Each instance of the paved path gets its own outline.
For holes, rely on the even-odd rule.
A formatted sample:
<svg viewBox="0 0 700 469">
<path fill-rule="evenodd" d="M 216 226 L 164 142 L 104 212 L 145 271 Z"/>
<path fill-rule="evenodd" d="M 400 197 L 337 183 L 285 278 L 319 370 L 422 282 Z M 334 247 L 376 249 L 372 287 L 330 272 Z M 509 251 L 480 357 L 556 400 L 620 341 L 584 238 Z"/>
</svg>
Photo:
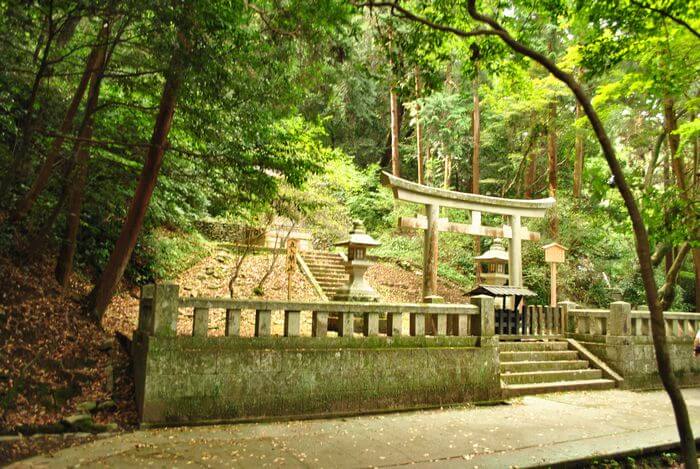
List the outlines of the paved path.
<svg viewBox="0 0 700 469">
<path fill-rule="evenodd" d="M 627 391 L 611 390 L 535 396 L 514 400 L 508 405 L 484 407 L 469 407 L 340 419 L 161 429 L 124 434 L 61 451 L 52 456 L 41 456 L 19 463 L 13 467 L 63 467 L 77 465 L 84 467 L 144 467 L 260 467 L 267 466 L 344 468 L 359 467 L 389 467 L 413 464 L 423 467 L 522 467 L 559 462 L 594 455 L 671 443 L 678 440 L 670 404 L 663 392 L 638 393 Z M 686 389 L 684 393 L 696 434 L 700 436 L 700 389 Z"/>
</svg>

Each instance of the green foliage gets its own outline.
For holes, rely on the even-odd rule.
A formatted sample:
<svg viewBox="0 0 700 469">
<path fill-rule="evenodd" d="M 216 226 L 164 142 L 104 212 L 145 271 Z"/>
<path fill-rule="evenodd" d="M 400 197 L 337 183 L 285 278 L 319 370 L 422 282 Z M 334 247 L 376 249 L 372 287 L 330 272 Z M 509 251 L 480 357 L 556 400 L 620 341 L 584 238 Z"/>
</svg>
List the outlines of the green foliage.
<svg viewBox="0 0 700 469">
<path fill-rule="evenodd" d="M 129 277 L 137 284 L 152 283 L 157 280 L 174 280 L 182 273 L 197 263 L 209 250 L 204 239 L 198 233 L 172 232 L 161 229 L 150 232 L 142 238 L 136 249 L 129 267 Z"/>
</svg>

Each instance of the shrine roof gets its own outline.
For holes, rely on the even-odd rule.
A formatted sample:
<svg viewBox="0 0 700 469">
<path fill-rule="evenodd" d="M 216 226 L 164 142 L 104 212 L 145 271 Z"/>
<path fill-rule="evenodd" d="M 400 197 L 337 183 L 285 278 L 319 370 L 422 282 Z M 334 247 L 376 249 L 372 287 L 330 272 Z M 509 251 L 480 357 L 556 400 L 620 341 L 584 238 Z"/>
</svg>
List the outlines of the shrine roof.
<svg viewBox="0 0 700 469">
<path fill-rule="evenodd" d="M 513 296 L 511 295 L 527 297 L 537 296 L 537 294 L 525 287 L 506 286 L 484 285 L 480 285 L 466 294 L 470 296 L 484 294 L 491 296 Z"/>
<path fill-rule="evenodd" d="M 435 205 L 506 215 L 519 215 L 527 217 L 543 217 L 547 209 L 553 207 L 556 202 L 554 198 L 536 199 L 512 199 L 460 192 L 423 185 L 394 176 L 386 172 L 382 172 L 382 181 L 384 185 L 392 188 L 395 199 L 429 205 Z"/>
</svg>

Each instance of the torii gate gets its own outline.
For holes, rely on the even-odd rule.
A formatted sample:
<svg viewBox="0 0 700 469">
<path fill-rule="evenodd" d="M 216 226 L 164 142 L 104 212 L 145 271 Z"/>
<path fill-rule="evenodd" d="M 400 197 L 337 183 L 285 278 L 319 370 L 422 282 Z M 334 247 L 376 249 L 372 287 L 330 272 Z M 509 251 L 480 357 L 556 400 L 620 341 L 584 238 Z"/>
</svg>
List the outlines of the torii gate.
<svg viewBox="0 0 700 469">
<path fill-rule="evenodd" d="M 382 183 L 392 189 L 395 199 L 425 205 L 426 217 L 408 218 L 400 218 L 399 227 L 424 229 L 423 272 L 423 301 L 428 302 L 440 301 L 437 291 L 438 234 L 441 230 L 477 236 L 510 238 L 509 253 L 509 285 L 514 286 L 522 286 L 522 257 L 521 244 L 523 239 L 537 241 L 541 238 L 538 232 L 530 232 L 520 224 L 523 217 L 538 218 L 544 217 L 546 210 L 555 205 L 555 198 L 530 200 L 510 199 L 458 192 L 419 184 L 382 172 Z M 462 209 L 471 211 L 471 224 L 452 223 L 439 217 L 440 206 Z M 509 217 L 509 224 L 500 228 L 481 226 L 481 213 L 491 213 Z"/>
</svg>

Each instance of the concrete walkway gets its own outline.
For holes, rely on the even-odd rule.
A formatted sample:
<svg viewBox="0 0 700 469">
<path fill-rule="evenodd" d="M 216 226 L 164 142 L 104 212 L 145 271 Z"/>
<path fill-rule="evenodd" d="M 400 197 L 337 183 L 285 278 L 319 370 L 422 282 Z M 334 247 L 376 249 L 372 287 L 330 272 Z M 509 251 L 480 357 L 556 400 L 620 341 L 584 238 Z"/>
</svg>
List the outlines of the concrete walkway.
<svg viewBox="0 0 700 469">
<path fill-rule="evenodd" d="M 190 465 L 205 467 L 257 467 L 268 466 L 344 468 L 357 467 L 389 467 L 413 464 L 424 467 L 524 467 L 549 464 L 670 443 L 678 440 L 670 403 L 663 392 L 636 393 L 628 391 L 610 390 L 534 396 L 514 400 L 508 405 L 484 407 L 469 407 L 340 419 L 161 429 L 124 434 L 61 451 L 52 456 L 41 456 L 18 463 L 11 467 L 62 467 L 78 465 L 82 467 L 184 467 Z M 684 392 L 696 435 L 700 435 L 700 389 L 689 389 Z"/>
</svg>

